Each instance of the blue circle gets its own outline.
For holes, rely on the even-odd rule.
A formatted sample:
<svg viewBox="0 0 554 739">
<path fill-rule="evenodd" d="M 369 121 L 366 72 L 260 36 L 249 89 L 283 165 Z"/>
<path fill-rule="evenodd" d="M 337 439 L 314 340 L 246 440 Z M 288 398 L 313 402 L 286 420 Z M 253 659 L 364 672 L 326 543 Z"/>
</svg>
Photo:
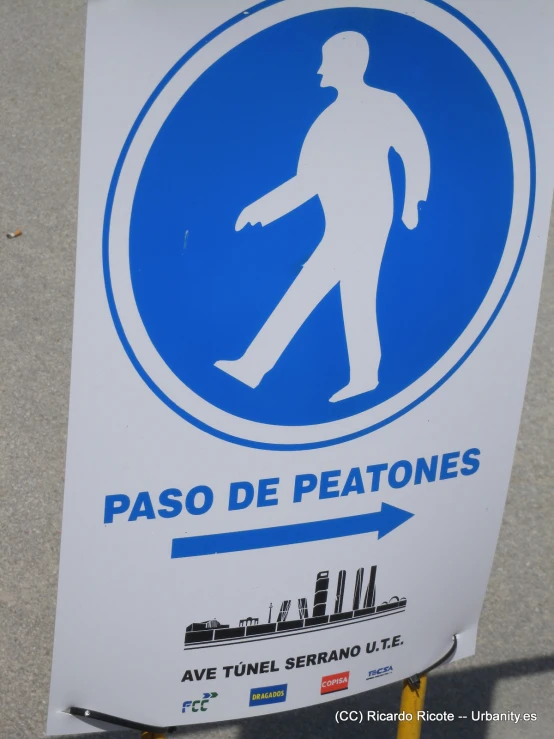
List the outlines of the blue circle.
<svg viewBox="0 0 554 739">
<path fill-rule="evenodd" d="M 319 11 L 276 24 L 236 47 L 205 72 L 182 97 L 161 128 L 147 158 L 136 191 L 130 230 L 131 273 L 136 302 L 151 340 L 166 363 L 185 384 L 210 403 L 234 415 L 262 423 L 285 426 L 313 425 L 355 415 L 397 394 L 427 371 L 462 334 L 482 301 L 494 277 L 504 249 L 510 221 L 513 190 L 511 150 L 506 125 L 496 99 L 476 66 L 451 42 L 434 29 L 410 17 L 388 11 L 352 8 Z M 317 198 L 272 226 L 235 233 L 234 223 L 241 208 L 295 174 L 300 147 L 312 122 L 335 98 L 335 90 L 320 88 L 317 75 L 323 42 L 343 29 L 364 32 L 371 45 L 371 58 L 365 83 L 397 93 L 415 113 L 428 139 L 432 164 L 431 188 L 416 231 L 407 231 L 400 219 L 405 184 L 402 162 L 393 151 L 389 157 L 395 191 L 395 217 L 381 269 L 377 301 L 383 356 L 377 390 L 340 403 L 329 403 L 329 397 L 348 382 L 348 362 L 338 288 L 334 289 L 311 314 L 276 365 L 255 391 L 213 367 L 217 359 L 234 359 L 241 355 L 317 245 L 324 230 L 323 214 Z M 232 437 L 197 420 L 170 400 L 147 376 L 126 339 L 113 299 L 108 260 L 108 236 L 114 195 L 128 149 L 149 108 L 173 76 L 206 43 L 245 17 L 241 14 L 214 31 L 179 61 L 152 94 L 131 130 L 116 167 L 107 202 L 104 230 L 104 263 L 107 294 L 116 329 L 133 364 L 152 390 L 173 410 L 198 427 L 221 438 L 247 446 L 277 450 L 307 449 L 337 444 L 373 431 L 403 415 L 430 395 L 457 370 L 481 340 L 499 312 L 516 277 L 525 250 L 533 214 L 535 183 L 534 148 L 530 123 L 520 91 L 505 61 L 487 38 L 468 19 L 439 0 L 427 0 L 455 16 L 483 41 L 502 67 L 518 100 L 528 136 L 532 183 L 525 235 L 513 274 L 496 309 L 472 347 L 437 384 L 403 410 L 373 426 L 338 439 L 302 444 L 268 444 Z M 252 8 L 250 14 L 282 0 L 272 0 Z M 164 223 L 162 239 L 155 236 L 158 223 Z"/>
<path fill-rule="evenodd" d="M 455 44 L 433 28 L 405 14 L 373 9 L 349 8 L 313 12 L 274 25 L 235 47 L 201 75 L 175 106 L 152 143 L 137 185 L 130 228 L 130 264 L 135 300 L 151 342 L 175 375 L 204 400 L 232 415 L 259 423 L 283 426 L 311 426 L 354 416 L 394 397 L 428 371 L 459 338 L 479 308 L 492 283 L 505 248 L 513 205 L 513 167 L 508 131 L 496 97 L 474 63 Z M 396 211 L 379 276 L 377 312 L 382 352 L 378 388 L 341 402 L 329 403 L 329 398 L 349 381 L 349 364 L 338 284 L 312 312 L 260 385 L 253 389 L 214 366 L 218 360 L 240 358 L 320 243 L 326 227 L 324 212 L 317 197 L 269 225 L 235 232 L 235 221 L 244 207 L 296 175 L 299 153 L 311 124 L 338 98 L 335 88 L 321 88 L 318 74 L 324 42 L 342 30 L 355 30 L 370 40 L 371 60 L 365 77 L 367 85 L 398 94 L 419 121 L 429 144 L 432 175 L 429 193 L 417 228 L 410 232 L 401 221 L 406 177 L 401 158 L 392 151 L 389 157 Z M 156 238 L 157 224 L 164 223 L 163 232 Z"/>
</svg>

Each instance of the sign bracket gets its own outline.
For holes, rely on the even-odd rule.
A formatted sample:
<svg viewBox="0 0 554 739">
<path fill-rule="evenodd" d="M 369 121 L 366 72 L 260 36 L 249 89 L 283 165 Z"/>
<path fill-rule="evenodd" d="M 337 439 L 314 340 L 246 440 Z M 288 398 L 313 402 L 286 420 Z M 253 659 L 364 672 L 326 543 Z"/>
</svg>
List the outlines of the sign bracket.
<svg viewBox="0 0 554 739">
<path fill-rule="evenodd" d="M 410 717 L 407 720 L 398 722 L 398 728 L 397 739 L 419 739 L 421 735 L 421 721 L 418 717 L 418 711 L 423 710 L 427 684 L 427 674 L 449 661 L 453 657 L 457 649 L 458 643 L 457 635 L 453 635 L 453 642 L 450 648 L 446 654 L 424 671 L 416 674 L 404 680 L 401 698 L 400 713 Z"/>
<path fill-rule="evenodd" d="M 157 727 L 92 710 L 79 707 L 70 707 L 64 712 L 77 717 L 101 722 L 146 733 L 150 733 L 153 737 L 164 737 L 166 733 L 171 733 L 175 732 L 177 727 Z"/>
</svg>

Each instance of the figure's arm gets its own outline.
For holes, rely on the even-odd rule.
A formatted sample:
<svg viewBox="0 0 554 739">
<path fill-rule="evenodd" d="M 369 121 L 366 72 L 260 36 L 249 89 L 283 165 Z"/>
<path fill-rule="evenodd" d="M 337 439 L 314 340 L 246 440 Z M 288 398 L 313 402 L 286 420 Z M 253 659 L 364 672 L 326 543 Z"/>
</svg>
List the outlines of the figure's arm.
<svg viewBox="0 0 554 739">
<path fill-rule="evenodd" d="M 402 219 L 408 229 L 414 229 L 418 224 L 419 217 L 418 204 L 427 199 L 430 183 L 431 166 L 429 149 L 426 137 L 418 120 L 408 107 L 403 104 L 404 114 L 399 117 L 399 127 L 397 131 L 396 140 L 393 146 L 402 159 L 404 164 L 406 183 L 405 199 Z"/>
<path fill-rule="evenodd" d="M 248 206 L 242 211 L 236 223 L 235 230 L 239 231 L 248 224 L 254 225 L 258 223 L 264 226 L 282 217 L 311 199 L 316 193 L 309 180 L 305 175 L 297 175 Z"/>
</svg>

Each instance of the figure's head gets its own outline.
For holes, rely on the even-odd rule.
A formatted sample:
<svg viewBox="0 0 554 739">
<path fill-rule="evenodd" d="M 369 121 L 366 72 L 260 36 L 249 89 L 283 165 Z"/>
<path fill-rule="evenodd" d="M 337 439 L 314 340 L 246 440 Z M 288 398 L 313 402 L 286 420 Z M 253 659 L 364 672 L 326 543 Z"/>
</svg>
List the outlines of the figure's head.
<svg viewBox="0 0 554 739">
<path fill-rule="evenodd" d="M 332 37 L 323 45 L 323 60 L 318 73 L 322 76 L 321 87 L 334 87 L 338 90 L 353 83 L 362 81 L 368 66 L 370 51 L 368 41 L 362 34 L 355 32 L 343 32 Z"/>
</svg>

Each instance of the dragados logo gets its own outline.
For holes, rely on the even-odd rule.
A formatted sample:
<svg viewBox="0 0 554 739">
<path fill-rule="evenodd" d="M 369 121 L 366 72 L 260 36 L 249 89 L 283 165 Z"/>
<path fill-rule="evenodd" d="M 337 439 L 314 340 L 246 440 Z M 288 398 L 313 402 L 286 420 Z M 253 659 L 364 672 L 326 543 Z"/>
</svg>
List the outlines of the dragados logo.
<svg viewBox="0 0 554 739">
<path fill-rule="evenodd" d="M 368 676 L 365 680 L 370 680 L 376 678 L 392 673 L 393 669 L 392 665 L 384 667 L 378 669 L 369 671 Z"/>
<path fill-rule="evenodd" d="M 256 706 L 282 702 L 286 702 L 287 692 L 287 684 L 280 685 L 277 685 L 251 689 L 250 694 L 249 706 Z"/>
<path fill-rule="evenodd" d="M 323 677 L 321 683 L 321 695 L 348 689 L 349 685 L 349 671 L 345 672 Z"/>
<path fill-rule="evenodd" d="M 184 701 L 182 705 L 182 713 L 186 712 L 188 708 L 191 708 L 192 712 L 204 712 L 208 710 L 208 704 L 210 700 L 216 698 L 219 694 L 216 692 L 203 693 L 203 698 L 192 701 Z"/>
</svg>

